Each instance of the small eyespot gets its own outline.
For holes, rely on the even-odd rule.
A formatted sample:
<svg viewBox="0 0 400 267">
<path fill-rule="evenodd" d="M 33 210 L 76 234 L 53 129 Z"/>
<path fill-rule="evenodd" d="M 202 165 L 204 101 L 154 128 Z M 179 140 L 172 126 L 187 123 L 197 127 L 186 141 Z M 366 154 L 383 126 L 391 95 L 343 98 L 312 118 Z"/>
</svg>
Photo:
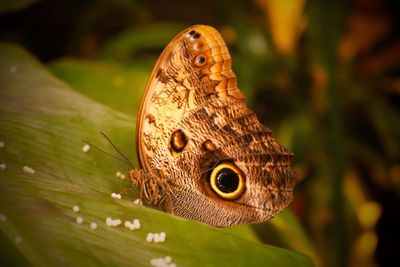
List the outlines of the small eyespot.
<svg viewBox="0 0 400 267">
<path fill-rule="evenodd" d="M 194 39 L 199 39 L 201 36 L 201 34 L 194 30 L 192 30 L 189 32 L 189 36 L 190 36 Z"/>
<path fill-rule="evenodd" d="M 203 152 L 204 151 L 212 151 L 216 150 L 216 146 L 215 145 L 211 140 L 209 140 L 205 141 L 202 145 Z"/>
<path fill-rule="evenodd" d="M 195 66 L 200 67 L 204 66 L 207 62 L 205 55 L 201 54 L 199 55 L 197 55 L 194 60 L 194 62 Z"/>
<path fill-rule="evenodd" d="M 233 200 L 239 198 L 243 193 L 245 189 L 245 179 L 243 174 L 239 168 L 234 164 L 229 162 L 225 162 L 216 166 L 212 171 L 209 178 L 210 185 L 213 191 L 219 196 L 225 199 L 229 200 Z"/>
<path fill-rule="evenodd" d="M 169 145 L 172 150 L 177 153 L 182 152 L 186 145 L 188 140 L 187 139 L 186 135 L 184 134 L 182 130 L 176 130 L 171 136 Z"/>
</svg>

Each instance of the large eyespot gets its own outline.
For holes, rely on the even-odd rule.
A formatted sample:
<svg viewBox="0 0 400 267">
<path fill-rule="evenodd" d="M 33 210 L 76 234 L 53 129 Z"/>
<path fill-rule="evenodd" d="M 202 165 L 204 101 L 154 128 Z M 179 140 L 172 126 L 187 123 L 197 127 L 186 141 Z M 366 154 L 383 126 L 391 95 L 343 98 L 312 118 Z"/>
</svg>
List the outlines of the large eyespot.
<svg viewBox="0 0 400 267">
<path fill-rule="evenodd" d="M 170 149 L 171 149 L 175 152 L 182 152 L 188 141 L 186 136 L 183 132 L 182 130 L 177 130 L 171 135 L 170 142 Z"/>
<path fill-rule="evenodd" d="M 245 179 L 243 174 L 239 168 L 235 164 L 228 162 L 223 162 L 215 167 L 212 171 L 210 177 L 210 184 L 212 189 L 216 194 L 225 199 L 232 200 L 239 198 L 243 194 L 245 187 Z"/>
<path fill-rule="evenodd" d="M 200 67 L 204 66 L 207 62 L 207 59 L 205 55 L 201 54 L 200 54 L 196 56 L 194 60 L 194 62 L 195 66 Z"/>
</svg>

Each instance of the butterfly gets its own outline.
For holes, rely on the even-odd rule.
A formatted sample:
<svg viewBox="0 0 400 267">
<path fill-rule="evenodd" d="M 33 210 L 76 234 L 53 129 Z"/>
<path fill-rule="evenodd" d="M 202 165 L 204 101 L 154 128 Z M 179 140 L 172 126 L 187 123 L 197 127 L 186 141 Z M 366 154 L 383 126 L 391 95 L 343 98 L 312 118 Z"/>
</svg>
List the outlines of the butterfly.
<svg viewBox="0 0 400 267">
<path fill-rule="evenodd" d="M 130 179 L 132 184 L 139 187 L 141 197 L 145 202 L 159 207 L 169 213 L 217 227 L 226 227 L 246 223 L 258 223 L 266 221 L 289 205 L 292 200 L 295 183 L 295 174 L 289 163 L 294 154 L 278 143 L 269 129 L 259 122 L 255 113 L 245 106 L 245 98 L 237 86 L 236 77 L 231 67 L 231 58 L 227 47 L 219 32 L 211 26 L 196 25 L 188 28 L 177 35 L 164 49 L 153 70 L 143 96 L 137 119 L 136 137 L 137 151 L 140 167 L 130 171 Z"/>
</svg>

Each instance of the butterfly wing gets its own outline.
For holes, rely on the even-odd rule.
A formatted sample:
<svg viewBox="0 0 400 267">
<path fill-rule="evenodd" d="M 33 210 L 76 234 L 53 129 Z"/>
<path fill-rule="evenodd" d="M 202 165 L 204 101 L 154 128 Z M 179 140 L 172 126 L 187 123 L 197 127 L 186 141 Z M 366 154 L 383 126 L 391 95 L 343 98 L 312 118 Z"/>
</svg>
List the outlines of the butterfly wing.
<svg viewBox="0 0 400 267">
<path fill-rule="evenodd" d="M 270 130 L 260 123 L 253 112 L 246 107 L 243 96 L 236 84 L 236 77 L 231 68 L 231 58 L 221 35 L 211 26 L 195 25 L 178 34 L 163 51 L 154 68 L 142 99 L 137 125 L 137 149 L 142 171 L 138 182 L 148 201 L 153 204 L 160 204 L 168 212 L 216 226 L 228 226 L 243 223 L 251 223 L 265 221 L 288 205 L 292 198 L 292 189 L 294 185 L 294 174 L 289 165 L 292 154 L 274 139 Z"/>
</svg>

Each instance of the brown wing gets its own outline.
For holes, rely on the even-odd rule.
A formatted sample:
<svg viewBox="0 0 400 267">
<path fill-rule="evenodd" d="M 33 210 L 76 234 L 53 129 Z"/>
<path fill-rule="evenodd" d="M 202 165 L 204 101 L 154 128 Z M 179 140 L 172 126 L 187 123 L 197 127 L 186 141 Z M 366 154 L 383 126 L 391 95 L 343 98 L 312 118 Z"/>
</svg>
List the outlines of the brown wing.
<svg viewBox="0 0 400 267">
<path fill-rule="evenodd" d="M 153 160 L 155 150 L 161 147 L 167 147 L 170 137 L 176 126 L 188 112 L 199 107 L 211 97 L 227 98 L 237 101 L 243 102 L 244 98 L 236 85 L 236 77 L 231 68 L 231 58 L 225 43 L 219 33 L 212 27 L 201 25 L 195 25 L 184 30 L 173 39 L 164 50 L 158 60 L 153 70 L 142 99 L 137 122 L 137 149 L 140 165 L 147 173 L 152 173 L 154 168 L 153 164 L 162 164 L 162 160 Z"/>
</svg>

